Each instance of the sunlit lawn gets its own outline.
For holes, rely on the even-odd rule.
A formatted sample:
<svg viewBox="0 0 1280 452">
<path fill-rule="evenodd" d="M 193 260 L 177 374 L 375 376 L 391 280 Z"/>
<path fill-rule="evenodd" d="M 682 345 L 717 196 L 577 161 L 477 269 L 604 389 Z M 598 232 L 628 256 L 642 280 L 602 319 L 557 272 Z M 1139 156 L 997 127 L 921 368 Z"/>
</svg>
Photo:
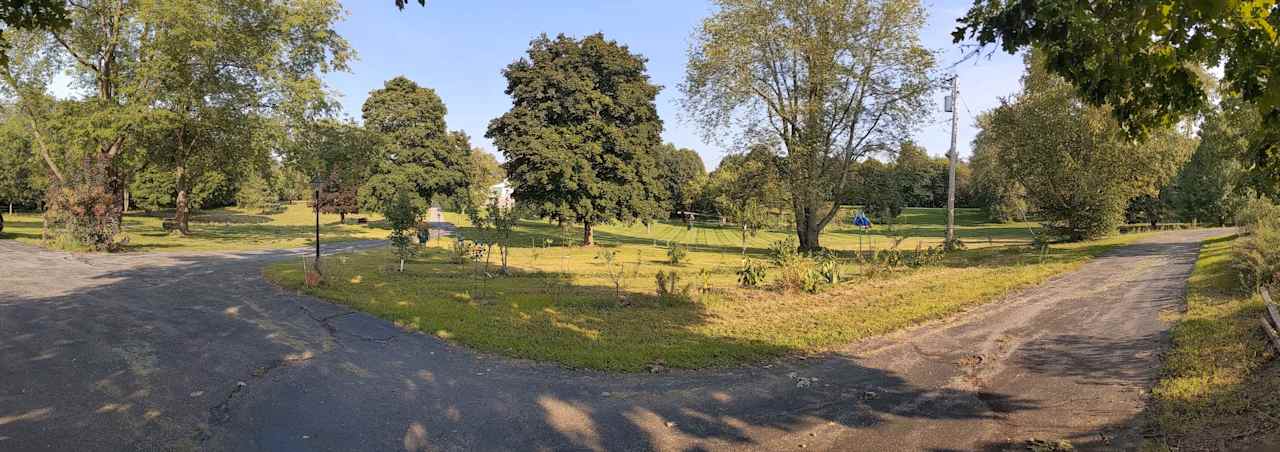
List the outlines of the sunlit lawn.
<svg viewBox="0 0 1280 452">
<path fill-rule="evenodd" d="M 1255 443 L 1258 434 L 1280 422 L 1280 368 L 1266 363 L 1275 355 L 1268 348 L 1259 321 L 1263 314 L 1261 296 L 1240 291 L 1238 272 L 1231 267 L 1231 249 L 1234 237 L 1207 241 L 1190 279 L 1186 313 L 1173 330 L 1173 348 L 1166 356 L 1164 375 L 1153 392 L 1155 417 L 1167 438 L 1153 449 L 1198 450 L 1217 450 L 1224 445 L 1242 450 L 1274 450 Z M 1280 446 L 1280 432 L 1270 431 L 1271 446 Z"/>
<path fill-rule="evenodd" d="M 622 371 L 640 371 L 654 364 L 678 368 L 701 368 L 754 362 L 791 354 L 819 353 L 848 343 L 954 313 L 1077 267 L 1090 257 L 1138 237 L 1125 236 L 1092 243 L 1055 246 L 1044 259 L 1024 246 L 988 246 L 1026 242 L 1026 227 L 967 222 L 960 237 L 970 239 L 969 249 L 933 266 L 868 275 L 870 268 L 854 264 L 852 251 L 858 249 L 858 236 L 847 232 L 825 233 L 822 245 L 838 249 L 846 259 L 846 281 L 820 294 L 738 288 L 736 273 L 741 264 L 740 235 L 731 227 L 696 227 L 689 231 L 681 224 L 599 227 L 596 247 L 557 246 L 578 238 L 578 229 L 565 231 L 544 222 L 527 223 L 518 228 L 511 260 L 514 276 L 498 276 L 496 255 L 490 264 L 452 264 L 448 258 L 449 239 L 435 242 L 399 274 L 389 250 L 374 250 L 328 259 L 326 286 L 304 289 L 301 262 L 283 262 L 266 268 L 266 276 L 284 286 L 307 291 L 413 328 L 489 352 L 559 363 L 567 366 Z M 927 223 L 941 217 L 923 209 L 913 209 L 905 218 L 919 221 L 902 247 L 912 250 L 941 242 L 941 225 Z M 655 272 L 679 271 L 683 284 L 692 285 L 693 299 L 657 298 Z M 623 274 L 621 302 L 599 252 L 614 249 Z M 764 260 L 768 242 L 789 236 L 780 230 L 749 239 L 748 254 Z M 691 245 L 690 256 L 680 266 L 667 263 L 667 240 Z M 464 237 L 486 241 L 487 234 L 465 226 L 465 221 L 451 214 Z M 889 247 L 891 239 L 880 233 L 866 236 L 865 249 Z M 779 271 L 770 268 L 767 280 L 775 280 Z M 962 218 L 973 219 L 977 213 L 968 211 Z"/>
<path fill-rule="evenodd" d="M 275 213 L 263 214 L 234 208 L 216 209 L 198 212 L 190 223 L 192 235 L 184 236 L 161 229 L 162 217 L 172 215 L 158 213 L 153 215 L 131 214 L 125 216 L 125 230 L 129 239 L 127 251 L 203 251 L 271 249 L 303 247 L 313 244 L 315 213 L 302 203 L 286 205 L 283 210 Z M 372 220 L 381 218 L 365 215 L 348 215 L 348 224 L 338 224 L 338 215 L 321 214 L 321 241 L 345 241 L 367 239 L 385 239 L 389 232 L 375 223 L 372 227 L 352 224 L 354 217 L 368 217 Z M 5 215 L 5 230 L 0 239 L 15 239 L 24 243 L 40 244 L 42 220 L 39 214 L 19 214 Z"/>
</svg>

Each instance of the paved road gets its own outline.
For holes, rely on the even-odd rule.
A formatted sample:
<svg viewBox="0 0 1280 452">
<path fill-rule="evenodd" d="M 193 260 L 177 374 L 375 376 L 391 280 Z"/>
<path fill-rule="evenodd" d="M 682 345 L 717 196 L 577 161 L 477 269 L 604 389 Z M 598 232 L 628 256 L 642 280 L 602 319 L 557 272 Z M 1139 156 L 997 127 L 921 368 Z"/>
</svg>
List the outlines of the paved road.
<svg viewBox="0 0 1280 452">
<path fill-rule="evenodd" d="M 283 252 L 191 254 L 70 255 L 0 240 L 0 450 L 271 450 L 794 450 L 996 450 L 1032 438 L 1064 438 L 1086 448 L 1121 447 L 1134 437 L 1126 425 L 1141 408 L 1143 392 L 1153 377 L 1168 329 L 1160 313 L 1178 309 L 1201 240 L 1223 231 L 1168 232 L 1091 262 L 1082 269 L 966 315 L 960 319 L 854 345 L 830 357 L 727 370 L 646 375 L 609 375 L 480 355 L 424 335 L 406 333 L 369 316 L 271 286 L 258 276 L 265 261 L 296 257 Z"/>
</svg>

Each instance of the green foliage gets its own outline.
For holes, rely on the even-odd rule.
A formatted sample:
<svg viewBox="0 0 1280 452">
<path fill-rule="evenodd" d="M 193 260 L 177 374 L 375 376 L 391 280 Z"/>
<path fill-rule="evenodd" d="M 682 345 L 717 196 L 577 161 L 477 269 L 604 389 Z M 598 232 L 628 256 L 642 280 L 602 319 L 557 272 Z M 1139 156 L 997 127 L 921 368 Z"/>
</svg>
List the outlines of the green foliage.
<svg viewBox="0 0 1280 452">
<path fill-rule="evenodd" d="M 767 266 L 763 263 L 750 258 L 743 259 L 742 267 L 736 272 L 739 286 L 747 288 L 754 288 L 758 287 L 764 283 L 767 272 Z"/>
<path fill-rule="evenodd" d="M 1077 88 L 1081 99 L 1098 106 L 1108 105 L 1122 127 L 1132 132 L 1157 131 L 1186 115 L 1198 113 L 1206 107 L 1213 88 L 1200 68 L 1215 67 L 1225 62 L 1224 79 L 1231 91 L 1242 93 L 1245 100 L 1257 104 L 1261 112 L 1269 115 L 1273 128 L 1280 105 L 1280 87 L 1272 76 L 1280 66 L 1280 54 L 1274 52 L 1280 19 L 1280 3 L 1268 1 L 1206 2 L 1197 0 L 1107 0 L 1087 2 L 977 0 L 952 35 L 957 43 L 972 38 L 983 44 L 999 43 L 1010 54 L 1033 47 L 1044 54 L 1048 70 L 1066 79 Z"/>
<path fill-rule="evenodd" d="M 667 251 L 668 261 L 671 265 L 682 265 L 688 254 L 688 246 L 682 243 L 668 243 Z"/>
<path fill-rule="evenodd" d="M 780 161 L 792 199 L 798 239 L 805 250 L 818 250 L 820 233 L 836 216 L 848 187 L 848 174 L 856 162 L 889 144 L 902 141 L 927 115 L 934 55 L 920 44 L 919 31 L 926 21 L 923 6 L 916 0 L 877 0 L 862 2 L 786 0 L 717 0 L 715 13 L 696 30 L 683 90 L 685 107 L 709 137 L 737 133 L 749 136 L 765 136 L 786 146 Z"/>
<path fill-rule="evenodd" d="M 1174 181 L 1174 189 L 1170 201 L 1173 207 L 1184 221 L 1194 221 L 1199 223 L 1225 225 L 1230 223 L 1244 200 L 1249 183 L 1246 165 L 1253 135 L 1262 127 L 1261 118 L 1253 107 L 1245 104 L 1234 96 L 1222 101 L 1218 108 L 1207 114 L 1199 132 L 1200 142 L 1192 156 Z"/>
<path fill-rule="evenodd" d="M 892 223 L 901 213 L 906 206 L 904 188 L 898 177 L 900 173 L 891 165 L 886 165 L 875 159 L 870 159 L 855 166 L 851 173 L 850 200 L 855 203 L 863 206 L 865 211 L 881 223 Z"/>
<path fill-rule="evenodd" d="M 1267 198 L 1255 195 L 1248 197 L 1239 210 L 1235 218 L 1235 224 L 1240 227 L 1247 233 L 1266 226 L 1272 223 L 1280 222 L 1280 207 Z"/>
<path fill-rule="evenodd" d="M 299 135 L 286 150 L 285 161 L 309 186 L 312 179 L 319 178 L 323 184 L 320 190 L 319 203 L 321 211 L 325 213 L 338 213 L 343 220 L 347 214 L 358 213 L 360 209 L 358 192 L 370 176 L 375 166 L 383 160 L 384 145 L 380 137 L 366 130 L 354 122 L 323 119 L 307 122 L 299 129 Z M 314 198 L 313 189 L 308 188 L 307 193 Z"/>
<path fill-rule="evenodd" d="M 265 164 L 273 132 L 269 126 L 278 107 L 302 98 L 314 100 L 325 96 L 317 75 L 333 69 L 343 69 L 350 52 L 344 40 L 331 28 L 342 12 L 337 0 L 316 0 L 302 4 L 286 2 L 205 2 L 194 0 L 131 2 L 88 0 L 64 12 L 57 27 L 42 27 L 39 21 L 13 25 L 40 31 L 9 36 L 2 80 L 28 126 L 46 170 L 62 189 L 89 190 L 77 199 L 105 194 L 104 214 L 110 221 L 91 219 L 54 224 L 93 224 L 114 229 L 89 234 L 101 238 L 117 236 L 123 223 L 123 196 L 131 174 L 143 167 L 173 173 L 173 199 L 183 231 L 196 186 L 213 181 L 215 196 L 232 193 L 237 174 Z M 65 72 L 81 90 L 72 90 L 70 95 L 52 96 L 53 77 Z M 42 14 L 51 12 L 39 2 L 26 13 Z M 101 187 L 83 185 L 89 180 Z"/>
<path fill-rule="evenodd" d="M 1233 265 L 1240 271 L 1242 280 L 1245 286 L 1250 288 L 1267 287 L 1280 287 L 1280 239 L 1280 220 L 1272 220 L 1254 227 L 1251 233 L 1240 238 L 1233 251 Z"/>
<path fill-rule="evenodd" d="M 526 56 L 506 67 L 507 92 L 513 99 L 512 109 L 490 123 L 487 134 L 506 158 L 505 168 L 514 187 L 514 198 L 543 215 L 584 225 L 584 245 L 592 245 L 592 226 L 613 221 L 648 220 L 659 214 L 664 191 L 658 173 L 658 148 L 662 126 L 654 104 L 659 88 L 651 83 L 646 72 L 646 60 L 599 33 L 579 40 L 560 35 L 553 39 L 543 35 L 532 42 Z"/>
<path fill-rule="evenodd" d="M 1072 87 L 1060 78 L 1045 72 L 1038 56 L 1028 55 L 1028 73 L 1024 80 L 1024 90 L 1013 99 L 991 111 L 989 120 L 983 122 L 982 139 L 1006 174 L 1025 188 L 1032 207 L 1048 228 L 1074 241 L 1096 238 L 1111 232 L 1124 221 L 1124 212 L 1131 199 L 1143 194 L 1154 194 L 1171 179 L 1190 153 L 1193 142 L 1181 133 L 1168 128 L 1153 132 L 1142 142 L 1134 143 L 1123 134 L 1107 110 L 1079 102 Z"/>
<path fill-rule="evenodd" d="M 822 251 L 816 258 L 815 272 L 824 283 L 832 285 L 839 284 L 842 277 L 842 270 L 840 260 L 835 254 L 828 251 Z"/>
<path fill-rule="evenodd" d="M 265 179 L 256 172 L 251 172 L 241 185 L 236 197 L 236 201 L 238 206 L 244 209 L 259 212 L 267 212 L 273 209 L 278 199 Z"/>
<path fill-rule="evenodd" d="M 991 128 L 991 113 L 984 112 L 977 117 L 978 133 L 973 144 L 973 153 L 970 159 L 972 170 L 972 190 L 973 202 L 981 207 L 989 220 L 994 222 L 1005 223 L 1017 221 L 1025 221 L 1028 217 L 1029 207 L 1025 188 L 999 162 L 999 149 L 985 131 Z"/>
<path fill-rule="evenodd" d="M 656 284 L 657 286 L 656 293 L 659 298 L 666 300 L 686 300 L 691 299 L 692 285 L 681 285 L 681 280 L 680 273 L 674 270 L 668 271 L 659 270 L 655 275 Z"/>
<path fill-rule="evenodd" d="M 742 231 L 742 244 L 745 254 L 746 240 L 770 223 L 770 211 L 783 211 L 789 207 L 790 195 L 779 168 L 780 164 L 777 151 L 770 146 L 758 144 L 749 147 L 748 153 L 725 156 L 715 171 L 703 179 L 694 181 L 696 193 L 691 208 L 701 211 L 715 211 L 725 220 L 739 226 Z"/>
<path fill-rule="evenodd" d="M 413 244 L 411 230 L 415 228 L 421 213 L 417 206 L 411 199 L 409 194 L 402 192 L 386 204 L 382 212 L 392 231 L 388 238 L 400 261 L 399 271 L 403 271 L 404 261 L 416 255 L 417 247 Z"/>
<path fill-rule="evenodd" d="M 47 184 L 32 148 L 31 139 L 9 109 L 0 109 L 0 172 L 0 203 L 15 204 L 19 206 L 30 206 L 35 204 Z"/>
<path fill-rule="evenodd" d="M 772 242 L 769 247 L 769 253 L 770 259 L 775 266 L 783 266 L 803 258 L 799 251 L 797 241 L 793 238 L 788 238 Z"/>
<path fill-rule="evenodd" d="M 623 288 L 626 278 L 626 273 L 623 264 L 617 260 L 617 251 L 610 248 L 603 248 L 597 254 L 595 259 L 603 261 L 606 275 L 610 281 L 614 286 L 616 296 L 620 299 L 624 299 Z"/>
<path fill-rule="evenodd" d="M 704 162 L 695 150 L 683 148 L 678 148 L 669 142 L 657 147 L 655 154 L 659 170 L 659 178 L 666 191 L 668 201 L 665 206 L 666 210 L 670 212 L 688 211 L 693 209 L 692 203 L 697 195 L 692 192 L 696 179 L 707 175 Z"/>
<path fill-rule="evenodd" d="M 467 188 L 471 148 L 468 137 L 463 132 L 448 132 L 445 120 L 447 109 L 433 89 L 422 87 L 405 77 L 396 77 L 386 82 L 383 88 L 373 91 L 362 107 L 365 128 L 380 137 L 387 147 L 372 169 L 372 175 L 360 191 L 361 206 L 374 211 L 403 192 L 410 194 L 410 201 L 424 210 L 435 195 L 452 196 Z"/>
<path fill-rule="evenodd" d="M 474 208 L 466 206 L 484 206 L 489 204 L 495 196 L 492 192 L 492 187 L 500 183 L 506 178 L 506 174 L 494 155 L 480 148 L 473 148 L 470 155 L 470 163 L 467 168 L 468 188 L 466 194 L 466 198 L 461 201 L 465 209 Z"/>
</svg>

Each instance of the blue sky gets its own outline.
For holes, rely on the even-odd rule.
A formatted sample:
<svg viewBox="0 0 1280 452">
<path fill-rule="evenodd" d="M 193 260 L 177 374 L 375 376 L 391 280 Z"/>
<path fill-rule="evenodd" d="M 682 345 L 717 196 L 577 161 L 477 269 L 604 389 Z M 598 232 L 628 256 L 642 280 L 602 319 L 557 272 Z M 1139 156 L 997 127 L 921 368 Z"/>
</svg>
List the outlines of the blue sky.
<svg viewBox="0 0 1280 452">
<path fill-rule="evenodd" d="M 684 75 L 688 38 L 698 23 L 713 12 L 711 4 L 704 0 L 471 0 L 431 0 L 426 8 L 415 6 L 399 11 L 387 0 L 345 0 L 350 16 L 337 28 L 359 55 L 349 72 L 327 75 L 328 86 L 339 94 L 346 114 L 358 119 L 361 105 L 370 91 L 381 87 L 384 81 L 400 74 L 437 91 L 447 105 L 449 129 L 466 131 L 474 144 L 498 154 L 484 135 L 488 122 L 510 108 L 501 69 L 523 55 L 531 39 L 541 33 L 580 36 L 600 32 L 648 58 L 648 69 L 654 83 L 664 86 L 656 102 L 665 126 L 664 140 L 698 151 L 711 171 L 727 150 L 702 138 L 695 127 L 682 119 L 678 87 Z M 967 156 L 974 133 L 972 116 L 997 104 L 999 98 L 1016 91 L 1022 71 L 1020 58 L 997 52 L 990 58 L 979 58 L 957 66 L 961 92 L 959 145 L 961 156 Z M 942 65 L 949 66 L 964 53 L 950 42 L 954 22 L 972 3 L 968 0 L 924 0 L 930 19 L 921 36 L 926 46 L 938 50 Z M 940 112 L 915 137 L 934 156 L 944 155 L 950 142 L 947 117 Z M 937 93 L 939 110 L 943 93 Z"/>
</svg>

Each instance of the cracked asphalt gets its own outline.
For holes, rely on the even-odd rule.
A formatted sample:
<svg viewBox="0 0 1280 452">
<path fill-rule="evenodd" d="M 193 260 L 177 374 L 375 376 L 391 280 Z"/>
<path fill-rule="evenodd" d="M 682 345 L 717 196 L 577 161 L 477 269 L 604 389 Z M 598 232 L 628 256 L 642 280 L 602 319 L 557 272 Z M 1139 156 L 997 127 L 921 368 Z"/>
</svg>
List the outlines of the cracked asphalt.
<svg viewBox="0 0 1280 452">
<path fill-rule="evenodd" d="M 1081 449 L 1128 449 L 1141 438 L 1135 425 L 1168 339 L 1167 314 L 1179 311 L 1201 240 L 1227 234 L 1226 230 L 1165 232 L 1098 258 L 1078 270 L 952 319 L 856 344 L 829 356 L 720 370 L 628 375 L 573 370 L 475 353 L 427 335 L 405 332 L 382 320 L 267 284 L 259 275 L 263 264 L 279 259 L 301 260 L 299 252 L 83 255 L 47 251 L 10 241 L 0 241 L 0 451 L 213 450 L 217 451 L 574 450 L 994 450 L 1025 446 L 1026 439 L 1068 440 Z M 381 245 L 358 242 L 345 249 Z"/>
</svg>

